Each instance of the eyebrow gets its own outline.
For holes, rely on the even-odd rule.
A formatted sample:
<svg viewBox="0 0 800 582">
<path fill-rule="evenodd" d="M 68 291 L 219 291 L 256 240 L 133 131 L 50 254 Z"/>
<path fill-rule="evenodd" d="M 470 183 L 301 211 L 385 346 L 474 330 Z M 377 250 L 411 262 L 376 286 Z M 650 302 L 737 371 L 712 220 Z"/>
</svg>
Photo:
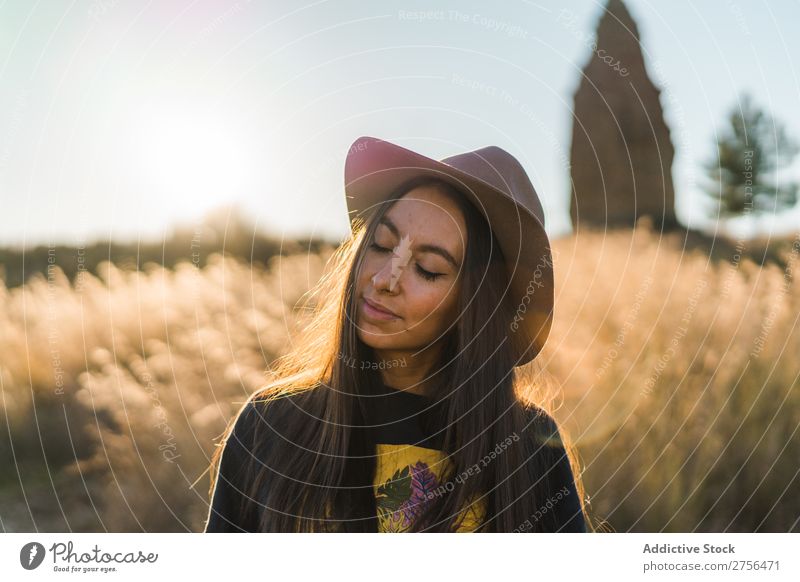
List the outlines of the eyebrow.
<svg viewBox="0 0 800 582">
<path fill-rule="evenodd" d="M 438 254 L 450 263 L 454 268 L 458 269 L 459 267 L 458 263 L 451 254 L 445 249 L 437 245 L 429 244 L 420 244 L 415 247 L 418 252 L 423 253 L 429 253 Z M 401 238 L 399 231 L 395 224 L 387 217 L 385 216 L 379 220 L 379 224 L 385 225 L 397 238 Z"/>
</svg>

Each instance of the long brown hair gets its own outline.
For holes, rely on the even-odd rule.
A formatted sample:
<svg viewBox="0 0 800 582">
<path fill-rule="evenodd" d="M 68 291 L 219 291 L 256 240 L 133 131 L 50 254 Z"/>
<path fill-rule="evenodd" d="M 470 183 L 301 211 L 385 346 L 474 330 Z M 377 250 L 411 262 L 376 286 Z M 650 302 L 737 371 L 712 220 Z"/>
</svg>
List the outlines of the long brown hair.
<svg viewBox="0 0 800 582">
<path fill-rule="evenodd" d="M 515 368 L 513 335 L 508 332 L 513 308 L 507 292 L 509 276 L 500 248 L 486 219 L 457 187 L 434 176 L 417 176 L 397 188 L 365 221 L 357 221 L 353 233 L 332 256 L 318 285 L 308 293 L 301 307 L 310 315 L 289 350 L 270 367 L 274 379 L 249 399 L 263 411 L 269 408 L 269 423 L 257 423 L 252 457 L 243 471 L 249 510 L 260 505 L 259 531 L 272 532 L 349 531 L 371 532 L 377 529 L 376 506 L 372 482 L 376 466 L 362 395 L 373 394 L 381 378 L 378 370 L 344 364 L 345 360 L 367 362 L 375 361 L 373 350 L 358 338 L 355 325 L 357 310 L 356 281 L 366 250 L 373 239 L 379 221 L 400 197 L 419 186 L 433 186 L 456 201 L 464 216 L 467 233 L 457 322 L 444 335 L 440 360 L 428 373 L 433 410 L 430 431 L 442 431 L 442 451 L 452 463 L 441 479 L 448 482 L 477 463 L 511 435 L 526 435 L 483 470 L 463 481 L 451 491 L 429 501 L 411 527 L 411 531 L 455 531 L 464 508 L 479 499 L 487 504 L 485 518 L 477 531 L 510 532 L 534 515 L 554 492 L 548 476 L 553 457 L 547 451 L 555 427 L 531 420 L 533 413 L 540 412 L 539 419 L 549 419 L 554 393 L 544 388 L 537 362 Z M 584 492 L 574 449 L 563 431 L 559 430 L 575 479 L 582 507 Z M 534 522 L 532 531 L 554 531 L 548 516 Z M 218 447 L 212 459 L 212 490 L 222 447 Z M 234 424 L 233 420 L 226 432 L 225 442 Z"/>
</svg>

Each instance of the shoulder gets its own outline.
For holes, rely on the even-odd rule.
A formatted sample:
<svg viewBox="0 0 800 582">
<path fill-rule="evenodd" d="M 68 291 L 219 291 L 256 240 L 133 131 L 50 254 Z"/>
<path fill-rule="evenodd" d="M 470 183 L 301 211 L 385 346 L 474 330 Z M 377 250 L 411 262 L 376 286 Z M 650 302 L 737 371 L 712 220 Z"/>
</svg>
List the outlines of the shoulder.
<svg viewBox="0 0 800 582">
<path fill-rule="evenodd" d="M 526 409 L 528 426 L 527 430 L 528 438 L 525 439 L 529 447 L 528 454 L 538 459 L 538 469 L 545 471 L 555 487 L 560 487 L 565 484 L 574 487 L 574 475 L 572 469 L 572 463 L 557 423 L 551 414 L 538 407 Z"/>
<path fill-rule="evenodd" d="M 281 396 L 275 397 L 261 392 L 257 392 L 249 397 L 240 408 L 229 431 L 226 441 L 235 443 L 235 446 L 247 446 L 253 443 L 256 434 L 275 427 L 276 423 L 283 418 L 290 409 L 297 406 L 294 402 L 296 395 Z"/>
<path fill-rule="evenodd" d="M 219 475 L 225 480 L 235 481 L 246 476 L 252 467 L 262 465 L 285 429 L 282 420 L 285 416 L 277 414 L 278 410 L 287 408 L 287 402 L 281 402 L 281 399 L 265 400 L 259 392 L 250 396 L 242 405 L 229 423 L 220 445 Z"/>
<path fill-rule="evenodd" d="M 554 507 L 553 515 L 556 520 L 555 531 L 564 532 L 587 532 L 587 526 L 570 457 L 566 449 L 558 424 L 551 415 L 539 407 L 525 408 L 530 432 L 533 436 L 529 441 L 533 443 L 533 455 L 542 460 L 539 469 L 545 471 L 551 496 L 547 499 Z"/>
<path fill-rule="evenodd" d="M 252 401 L 248 400 L 241 407 L 230 423 L 222 441 L 222 455 L 220 463 L 220 473 L 230 477 L 232 472 L 242 472 L 245 463 L 250 456 L 253 447 L 256 424 L 256 407 Z"/>
<path fill-rule="evenodd" d="M 535 442 L 540 445 L 545 445 L 552 448 L 563 449 L 564 445 L 559 427 L 553 416 L 540 407 L 535 405 L 524 406 L 525 429 L 532 437 Z"/>
</svg>

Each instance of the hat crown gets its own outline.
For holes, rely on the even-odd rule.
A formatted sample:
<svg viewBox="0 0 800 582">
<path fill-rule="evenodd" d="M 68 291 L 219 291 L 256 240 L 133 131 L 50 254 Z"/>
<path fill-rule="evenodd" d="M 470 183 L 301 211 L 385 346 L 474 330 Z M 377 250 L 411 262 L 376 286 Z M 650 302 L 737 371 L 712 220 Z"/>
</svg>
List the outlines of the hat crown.
<svg viewBox="0 0 800 582">
<path fill-rule="evenodd" d="M 442 159 L 441 162 L 471 175 L 485 182 L 514 200 L 525 208 L 539 220 L 542 226 L 546 225 L 543 209 L 538 196 L 526 172 L 518 160 L 512 155 L 498 146 L 488 146 L 472 151 L 458 154 Z"/>
</svg>

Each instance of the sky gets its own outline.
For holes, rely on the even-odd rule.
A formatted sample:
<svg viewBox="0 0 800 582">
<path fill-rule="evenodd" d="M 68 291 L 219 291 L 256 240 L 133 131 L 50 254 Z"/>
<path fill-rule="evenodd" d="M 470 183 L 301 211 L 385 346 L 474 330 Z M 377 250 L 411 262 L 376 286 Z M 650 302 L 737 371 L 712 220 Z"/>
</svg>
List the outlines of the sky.
<svg viewBox="0 0 800 582">
<path fill-rule="evenodd" d="M 231 2 L 99 0 L 54 1 L 0 0 L 0 245 L 81 244 L 108 239 L 127 241 L 160 239 L 178 223 L 192 224 L 214 209 L 235 203 L 262 230 L 284 237 L 311 236 L 340 240 L 349 231 L 342 183 L 345 152 L 363 134 L 389 140 L 436 159 L 494 144 L 521 160 L 544 204 L 550 236 L 570 233 L 568 160 L 574 92 L 592 50 L 587 46 L 606 3 L 591 0 L 476 2 L 235 1 Z M 800 140 L 800 75 L 791 55 L 800 55 L 800 1 L 626 1 L 638 24 L 649 74 L 661 90 L 661 100 L 676 150 L 673 172 L 678 220 L 692 227 L 710 229 L 716 224 L 704 214 L 702 162 L 711 156 L 716 137 L 742 91 L 748 91 Z M 778 216 L 725 223 L 730 233 L 785 232 L 800 226 L 800 206 Z M 777 177 L 780 181 L 800 179 L 800 159 Z"/>
</svg>

